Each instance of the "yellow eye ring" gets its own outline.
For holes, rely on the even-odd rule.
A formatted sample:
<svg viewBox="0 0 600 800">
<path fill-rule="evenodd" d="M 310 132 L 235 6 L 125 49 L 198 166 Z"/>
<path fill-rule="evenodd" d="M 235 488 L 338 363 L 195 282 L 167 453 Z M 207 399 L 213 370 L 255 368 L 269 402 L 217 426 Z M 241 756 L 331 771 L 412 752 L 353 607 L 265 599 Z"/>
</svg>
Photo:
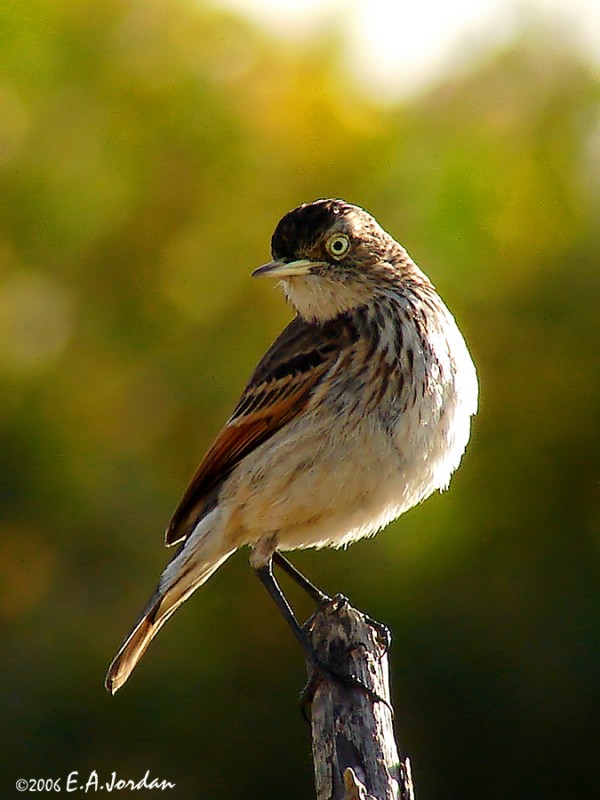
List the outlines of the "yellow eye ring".
<svg viewBox="0 0 600 800">
<path fill-rule="evenodd" d="M 326 248 L 328 252 L 334 259 L 338 260 L 344 257 L 350 248 L 350 240 L 348 236 L 342 233 L 337 233 L 330 237 L 326 244 Z"/>
</svg>

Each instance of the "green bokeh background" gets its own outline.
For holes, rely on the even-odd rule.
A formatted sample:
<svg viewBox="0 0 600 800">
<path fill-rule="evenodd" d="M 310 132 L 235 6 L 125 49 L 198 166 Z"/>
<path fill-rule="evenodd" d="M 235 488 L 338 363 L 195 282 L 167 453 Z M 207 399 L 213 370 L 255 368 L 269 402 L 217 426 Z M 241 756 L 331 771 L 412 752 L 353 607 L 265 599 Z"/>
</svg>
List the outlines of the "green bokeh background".
<svg viewBox="0 0 600 800">
<path fill-rule="evenodd" d="M 256 360 L 291 316 L 280 293 L 268 283 L 250 281 L 250 270 L 268 259 L 269 236 L 282 213 L 302 201 L 339 195 L 366 207 L 402 242 L 434 281 L 460 323 L 478 366 L 482 399 L 469 451 L 449 493 L 430 499 L 377 537 L 342 552 L 298 553 L 294 561 L 327 591 L 342 591 L 394 632 L 391 654 L 398 737 L 412 760 L 418 797 L 428 800 L 548 800 L 597 796 L 600 736 L 599 389 L 600 321 L 600 85 L 596 74 L 554 34 L 530 21 L 512 44 L 402 102 L 379 106 L 351 86 L 341 69 L 335 30 L 299 44 L 277 41 L 237 17 L 193 2 L 37 1 L 3 4 L 0 18 L 0 554 L 2 799 L 17 796 L 15 778 L 64 777 L 73 770 L 140 779 L 147 770 L 178 785 L 167 797 L 181 799 L 309 798 L 313 794 L 309 733 L 296 708 L 305 670 L 299 649 L 239 552 L 168 624 L 128 684 L 113 700 L 102 687 L 107 664 L 153 587 L 168 554 L 161 547 L 163 529 L 194 467 L 229 413 Z M 302 616 L 311 607 L 290 588 Z"/>
</svg>

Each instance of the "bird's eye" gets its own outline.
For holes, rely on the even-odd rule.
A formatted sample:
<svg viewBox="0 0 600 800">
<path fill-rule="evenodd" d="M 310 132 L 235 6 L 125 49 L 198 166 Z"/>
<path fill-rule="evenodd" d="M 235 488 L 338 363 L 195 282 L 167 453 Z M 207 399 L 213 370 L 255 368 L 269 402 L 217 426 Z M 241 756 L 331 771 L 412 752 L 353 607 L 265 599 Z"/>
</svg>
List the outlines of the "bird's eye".
<svg viewBox="0 0 600 800">
<path fill-rule="evenodd" d="M 334 235 L 327 241 L 326 246 L 327 250 L 332 257 L 336 259 L 342 258 L 347 252 L 350 246 L 350 239 L 344 234 L 339 233 Z"/>
</svg>

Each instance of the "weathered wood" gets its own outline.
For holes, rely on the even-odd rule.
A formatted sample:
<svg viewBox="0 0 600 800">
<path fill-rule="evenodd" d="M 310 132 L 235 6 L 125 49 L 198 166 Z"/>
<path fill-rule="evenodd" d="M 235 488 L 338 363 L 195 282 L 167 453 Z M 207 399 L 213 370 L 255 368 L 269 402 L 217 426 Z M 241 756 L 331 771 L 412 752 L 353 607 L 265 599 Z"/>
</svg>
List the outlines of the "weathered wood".
<svg viewBox="0 0 600 800">
<path fill-rule="evenodd" d="M 312 687 L 311 716 L 313 754 L 317 800 L 415 800 L 409 761 L 400 759 L 394 736 L 387 653 L 389 642 L 383 628 L 350 605 L 346 598 L 337 594 L 331 601 L 321 605 L 306 623 L 304 629 L 319 661 L 329 667 L 333 675 L 319 671 Z"/>
</svg>

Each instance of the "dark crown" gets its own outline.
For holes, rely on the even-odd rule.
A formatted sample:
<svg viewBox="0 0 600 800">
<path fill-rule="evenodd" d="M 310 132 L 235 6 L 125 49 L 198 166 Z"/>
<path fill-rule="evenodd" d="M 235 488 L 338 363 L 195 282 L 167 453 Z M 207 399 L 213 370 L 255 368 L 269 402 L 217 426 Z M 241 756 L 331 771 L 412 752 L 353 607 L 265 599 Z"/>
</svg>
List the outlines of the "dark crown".
<svg viewBox="0 0 600 800">
<path fill-rule="evenodd" d="M 274 258 L 287 261 L 294 260 L 299 250 L 309 248 L 330 229 L 335 220 L 340 217 L 357 211 L 357 207 L 350 204 L 340 199 L 322 199 L 311 203 L 305 203 L 290 211 L 281 219 L 276 228 L 271 241 L 272 254 Z"/>
</svg>

